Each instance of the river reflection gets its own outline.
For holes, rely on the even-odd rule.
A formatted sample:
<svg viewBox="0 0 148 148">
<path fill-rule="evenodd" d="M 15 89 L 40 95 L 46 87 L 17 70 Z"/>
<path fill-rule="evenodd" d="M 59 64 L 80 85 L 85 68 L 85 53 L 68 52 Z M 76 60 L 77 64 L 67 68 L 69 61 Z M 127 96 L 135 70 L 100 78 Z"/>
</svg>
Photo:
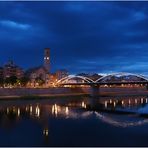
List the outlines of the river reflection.
<svg viewBox="0 0 148 148">
<path fill-rule="evenodd" d="M 148 128 L 148 117 L 147 119 L 148 111 L 148 98 L 145 96 L 137 96 L 133 97 L 131 96 L 129 97 L 105 97 L 93 99 L 94 98 L 86 98 L 58 99 L 49 100 L 31 101 L 1 101 L 0 108 L 0 132 L 2 131 L 4 132 L 0 133 L 0 138 L 2 137 L 2 133 L 4 134 L 6 138 L 13 134 L 19 136 L 20 133 L 17 128 L 20 126 L 26 130 L 28 130 L 28 134 L 25 135 L 28 136 L 29 132 L 34 131 L 34 133 L 38 132 L 38 134 L 34 135 L 34 139 L 30 138 L 31 142 L 25 143 L 20 143 L 11 141 L 10 143 L 5 142 L 0 140 L 0 146 L 68 146 L 75 146 L 75 144 L 71 143 L 64 143 L 65 139 L 67 136 L 71 137 L 75 136 L 70 132 L 65 138 L 65 131 L 67 131 L 68 126 L 72 127 L 74 122 L 77 133 L 82 127 L 81 122 L 84 122 L 86 127 L 90 130 L 95 130 L 99 128 L 99 125 L 104 126 L 108 125 L 114 127 L 127 128 L 146 125 Z M 91 141 L 87 144 L 82 141 L 76 141 L 77 146 L 91 146 Z M 61 132 L 57 130 L 58 126 L 62 126 L 61 130 L 62 130 L 62 135 L 61 140 L 55 137 Z M 96 139 L 96 146 L 102 145 Z M 89 127 L 90 122 L 96 126 Z M 33 130 L 33 126 L 39 127 Z M 6 135 L 5 129 L 9 131 Z M 33 122 L 33 125 L 28 125 Z M 27 127 L 22 127 L 26 125 L 27 123 Z M 93 136 L 97 135 L 95 132 Z M 86 139 L 86 135 L 83 135 Z M 123 146 L 122 144 L 117 146 Z M 56 136 L 54 134 L 55 132 Z"/>
<path fill-rule="evenodd" d="M 141 109 L 148 105 L 148 101 L 147 97 L 120 97 L 115 98 L 115 97 L 110 98 L 106 97 L 107 98 L 101 98 L 95 99 L 96 102 L 92 108 L 89 107 L 91 104 L 90 100 L 92 99 L 93 101 L 93 98 L 85 99 L 81 101 L 69 101 L 63 104 L 64 103 L 45 103 L 47 104 L 40 102 L 41 103 L 25 104 L 27 105 L 20 104 L 16 105 L 10 103 L 8 107 L 6 104 L 0 106 L 0 114 L 1 118 L 5 116 L 16 118 L 20 118 L 26 116 L 36 119 L 53 117 L 56 118 L 78 118 L 83 117 L 92 113 L 93 112 L 100 111 L 101 109 L 101 112 L 106 111 L 110 111 L 114 110 L 116 114 L 116 111 L 122 111 L 125 113 L 130 111 L 132 113 L 139 113 L 138 109 Z M 148 114 L 148 111 L 146 111 L 145 114 Z M 79 113 L 78 110 L 82 110 Z"/>
<path fill-rule="evenodd" d="M 0 108 L 0 114 L 1 116 L 6 115 L 8 116 L 13 114 L 14 118 L 20 118 L 24 116 L 25 115 L 29 116 L 29 117 L 38 119 L 41 118 L 45 118 L 45 114 L 47 117 L 57 117 L 74 118 L 83 117 L 83 113 L 101 110 L 102 111 L 109 111 L 113 110 L 117 111 L 121 110 L 124 112 L 130 111 L 136 113 L 138 113 L 138 109 L 144 108 L 148 103 L 147 98 L 148 97 L 124 97 L 117 98 L 113 97 L 111 98 L 105 97 L 107 98 L 101 98 L 95 99 L 96 102 L 92 108 L 88 108 L 91 104 L 90 100 L 94 98 L 85 99 L 85 101 L 78 101 L 74 102 L 69 101 L 63 104 L 59 103 L 52 103 L 42 104 L 42 102 L 39 103 L 27 104 L 26 105 L 20 104 L 19 105 L 9 104 L 9 106 L 5 105 L 1 105 Z M 83 109 L 83 112 L 79 112 L 75 109 Z M 98 106 L 98 105 L 102 105 L 103 106 Z M 148 112 L 144 112 L 147 114 Z"/>
</svg>

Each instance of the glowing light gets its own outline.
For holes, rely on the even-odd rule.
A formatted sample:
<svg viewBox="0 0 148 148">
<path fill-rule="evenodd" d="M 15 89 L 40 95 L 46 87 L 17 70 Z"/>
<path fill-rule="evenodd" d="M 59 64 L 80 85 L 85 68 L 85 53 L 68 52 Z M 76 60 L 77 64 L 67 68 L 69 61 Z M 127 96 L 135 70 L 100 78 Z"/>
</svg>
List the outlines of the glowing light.
<svg viewBox="0 0 148 148">
<path fill-rule="evenodd" d="M 9 114 L 9 108 L 7 108 L 7 114 Z"/>
<path fill-rule="evenodd" d="M 141 98 L 141 103 L 143 103 L 143 98 Z"/>
<path fill-rule="evenodd" d="M 129 100 L 129 104 L 131 104 L 131 100 Z"/>
<path fill-rule="evenodd" d="M 13 107 L 13 112 L 15 112 L 15 107 Z"/>
<path fill-rule="evenodd" d="M 32 106 L 30 106 L 30 114 L 32 114 Z"/>
<path fill-rule="evenodd" d="M 137 104 L 137 99 L 135 99 L 135 103 Z"/>
<path fill-rule="evenodd" d="M 66 115 L 70 114 L 69 113 L 69 110 L 67 106 L 65 110 Z"/>
<path fill-rule="evenodd" d="M 112 103 L 112 100 L 110 98 L 110 103 Z"/>
<path fill-rule="evenodd" d="M 26 111 L 28 111 L 28 106 L 26 106 Z"/>
<path fill-rule="evenodd" d="M 116 102 L 113 103 L 114 107 L 116 106 Z"/>
<path fill-rule="evenodd" d="M 52 107 L 52 114 L 54 114 L 54 104 Z"/>
<path fill-rule="evenodd" d="M 122 105 L 124 105 L 124 101 L 122 100 L 121 104 L 122 102 Z"/>
<path fill-rule="evenodd" d="M 48 129 L 44 129 L 43 131 L 43 135 L 48 136 Z"/>
<path fill-rule="evenodd" d="M 20 115 L 20 109 L 18 107 L 18 109 L 17 113 L 19 118 Z"/>
<path fill-rule="evenodd" d="M 109 102 L 105 101 L 105 108 L 107 108 L 107 103 Z"/>
<path fill-rule="evenodd" d="M 36 109 L 36 113 L 37 117 L 40 117 L 40 109 L 37 105 Z"/>
<path fill-rule="evenodd" d="M 86 108 L 86 105 L 83 101 L 81 105 L 83 107 L 81 108 Z"/>
<path fill-rule="evenodd" d="M 54 106 L 55 115 L 57 116 L 58 112 L 58 108 L 56 104 Z"/>
<path fill-rule="evenodd" d="M 86 106 L 85 105 L 83 101 L 82 103 L 82 107 Z"/>
<path fill-rule="evenodd" d="M 147 98 L 145 99 L 146 103 L 148 103 L 148 99 Z"/>
</svg>

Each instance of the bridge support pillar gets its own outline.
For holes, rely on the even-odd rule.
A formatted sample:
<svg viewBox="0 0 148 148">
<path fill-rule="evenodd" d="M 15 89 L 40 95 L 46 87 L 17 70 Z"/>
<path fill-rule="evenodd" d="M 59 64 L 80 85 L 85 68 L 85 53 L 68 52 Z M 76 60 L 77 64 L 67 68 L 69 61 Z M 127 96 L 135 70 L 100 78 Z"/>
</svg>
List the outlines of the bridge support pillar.
<svg viewBox="0 0 148 148">
<path fill-rule="evenodd" d="M 98 85 L 92 85 L 91 88 L 91 94 L 89 94 L 93 97 L 95 97 L 99 96 L 100 92 L 99 94 L 100 90 L 100 86 Z"/>
</svg>

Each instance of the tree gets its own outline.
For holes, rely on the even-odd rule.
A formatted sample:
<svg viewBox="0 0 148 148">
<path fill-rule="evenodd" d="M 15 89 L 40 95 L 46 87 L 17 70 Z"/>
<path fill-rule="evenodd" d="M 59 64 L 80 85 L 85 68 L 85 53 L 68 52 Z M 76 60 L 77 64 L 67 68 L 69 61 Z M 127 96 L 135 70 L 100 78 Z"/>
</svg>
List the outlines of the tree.
<svg viewBox="0 0 148 148">
<path fill-rule="evenodd" d="M 17 77 L 15 76 L 11 76 L 10 79 L 10 84 L 14 86 L 17 82 Z"/>
<path fill-rule="evenodd" d="M 11 76 L 5 79 L 5 83 L 6 85 L 10 85 L 14 86 L 17 82 L 17 77 L 15 76 Z"/>
<path fill-rule="evenodd" d="M 38 83 L 39 86 L 42 86 L 45 82 L 41 77 L 37 77 L 35 80 L 37 84 Z"/>
<path fill-rule="evenodd" d="M 26 86 L 27 84 L 30 80 L 28 77 L 22 77 L 20 80 L 21 87 L 22 86 Z"/>
<path fill-rule="evenodd" d="M 0 86 L 2 87 L 4 85 L 4 81 L 3 77 L 0 77 Z"/>
</svg>

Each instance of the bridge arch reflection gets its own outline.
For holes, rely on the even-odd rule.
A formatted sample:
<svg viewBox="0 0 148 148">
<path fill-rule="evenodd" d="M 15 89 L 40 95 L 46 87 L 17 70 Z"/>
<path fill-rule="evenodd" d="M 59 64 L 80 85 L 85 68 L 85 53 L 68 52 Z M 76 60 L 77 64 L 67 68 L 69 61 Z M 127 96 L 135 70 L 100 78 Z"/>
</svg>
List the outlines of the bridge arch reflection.
<svg viewBox="0 0 148 148">
<path fill-rule="evenodd" d="M 87 107 L 87 102 L 82 100 L 81 102 L 74 103 L 74 105 L 68 103 L 63 105 L 59 104 L 41 105 L 37 104 L 24 106 L 25 105 L 19 107 L 15 106 L 9 107 L 0 108 L 0 113 L 6 115 L 2 117 L 8 116 L 9 121 L 11 118 L 9 119 L 10 115 L 13 115 L 16 119 L 20 119 L 25 116 L 23 115 L 27 115 L 32 119 L 41 122 L 46 125 L 48 122 L 49 117 L 62 118 L 76 119 L 75 120 L 82 118 L 82 119 L 86 119 L 92 117 L 111 125 L 124 128 L 135 126 L 140 126 L 146 124 L 148 124 L 148 118 L 143 118 L 139 117 L 139 114 L 130 114 L 133 116 L 129 116 L 129 114 L 128 114 L 124 115 L 122 113 L 122 117 L 121 118 L 121 114 L 109 113 L 101 111 L 92 110 Z M 48 134 L 46 130 L 44 133 L 47 134 Z M 75 109 L 76 107 L 78 110 L 78 111 Z M 102 104 L 104 102 L 103 100 Z M 139 100 L 137 103 L 139 102 L 140 104 Z"/>
<path fill-rule="evenodd" d="M 124 120 L 126 121 L 120 120 L 118 118 L 118 120 L 109 116 L 110 115 L 104 115 L 101 113 L 95 112 L 97 118 L 98 118 L 104 122 L 105 122 L 114 126 L 123 127 L 123 128 L 136 126 L 140 126 L 144 124 L 148 124 L 148 119 L 143 119 L 136 121 L 132 121 Z"/>
</svg>

